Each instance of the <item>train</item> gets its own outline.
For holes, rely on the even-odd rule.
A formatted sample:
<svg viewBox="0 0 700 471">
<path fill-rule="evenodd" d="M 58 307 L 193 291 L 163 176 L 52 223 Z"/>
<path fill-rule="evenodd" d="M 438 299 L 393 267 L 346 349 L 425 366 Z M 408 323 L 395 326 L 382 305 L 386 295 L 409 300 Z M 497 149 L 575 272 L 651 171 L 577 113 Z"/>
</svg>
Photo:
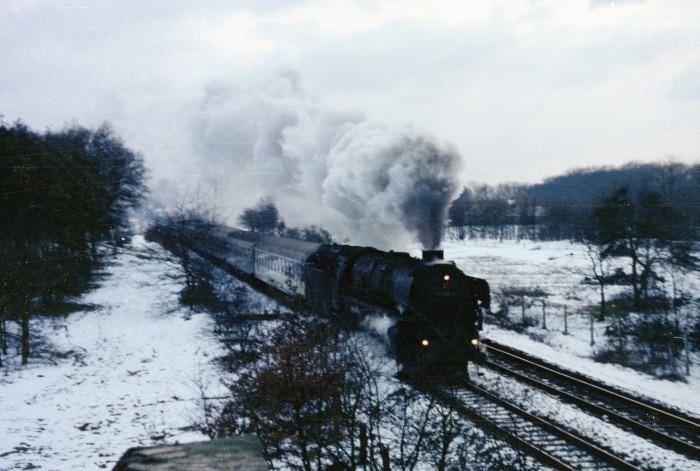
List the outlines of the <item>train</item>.
<svg viewBox="0 0 700 471">
<path fill-rule="evenodd" d="M 481 362 L 486 358 L 479 340 L 484 314 L 490 307 L 490 290 L 486 280 L 465 275 L 452 261 L 446 261 L 442 250 L 424 250 L 421 260 L 403 252 L 383 251 L 370 247 L 319 243 L 268 235 L 197 221 L 187 221 L 175 227 L 161 226 L 160 232 L 176 237 L 190 249 L 204 257 L 223 266 L 244 279 L 258 283 L 282 294 L 296 306 L 314 315 L 330 317 L 350 326 L 358 326 L 369 317 L 385 319 L 385 332 L 392 355 L 405 371 L 466 371 L 467 362 Z"/>
</svg>

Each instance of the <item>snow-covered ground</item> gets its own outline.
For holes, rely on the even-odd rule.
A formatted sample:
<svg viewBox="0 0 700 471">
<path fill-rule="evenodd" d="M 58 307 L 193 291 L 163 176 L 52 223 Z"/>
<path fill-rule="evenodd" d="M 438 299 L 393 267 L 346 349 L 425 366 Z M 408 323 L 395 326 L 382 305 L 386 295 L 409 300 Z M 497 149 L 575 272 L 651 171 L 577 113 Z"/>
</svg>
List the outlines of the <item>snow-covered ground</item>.
<svg viewBox="0 0 700 471">
<path fill-rule="evenodd" d="M 137 237 L 129 248 L 119 253 L 113 260 L 101 286 L 78 301 L 99 306 L 95 311 L 74 313 L 63 319 L 36 321 L 32 328 L 43 333 L 61 351 L 71 353 L 57 364 L 35 363 L 23 368 L 9 357 L 0 373 L 0 470 L 35 469 L 53 470 L 111 468 L 122 453 L 133 446 L 201 440 L 206 437 L 186 429 L 200 415 L 198 382 L 206 384 L 210 395 L 216 395 L 220 373 L 213 359 L 221 353 L 212 333 L 212 325 L 208 315 L 192 313 L 177 304 L 181 283 L 173 278 L 176 269 L 160 260 L 151 258 L 151 251 L 163 254 L 160 248 Z M 635 392 L 639 392 L 700 415 L 700 369 L 694 366 L 686 383 L 663 381 L 620 367 L 592 362 L 588 318 L 576 313 L 581 306 L 598 298 L 594 288 L 578 284 L 588 263 L 580 247 L 563 242 L 553 243 L 477 241 L 445 242 L 445 257 L 453 260 L 468 274 L 488 279 L 494 293 L 506 287 L 540 287 L 549 293 L 547 329 L 531 328 L 528 335 L 499 330 L 487 323 L 483 335 Z M 567 305 L 569 315 L 568 335 L 563 335 L 562 305 Z M 596 340 L 602 342 L 602 326 L 597 326 Z M 537 316 L 542 307 L 534 306 L 529 314 Z"/>
<path fill-rule="evenodd" d="M 161 252 L 159 246 L 147 243 L 137 236 L 130 248 L 117 255 L 107 269 L 108 275 L 100 287 L 82 297 L 80 302 L 99 306 L 94 311 L 74 313 L 63 319 L 45 320 L 34 325 L 63 352 L 71 352 L 68 359 L 56 365 L 32 365 L 21 367 L 7 357 L 8 367 L 0 371 L 0 469 L 86 470 L 111 469 L 120 456 L 130 447 L 155 444 L 164 440 L 169 443 L 201 440 L 207 437 L 185 430 L 200 413 L 197 401 L 200 395 L 197 386 L 199 381 L 215 386 L 219 374 L 212 360 L 221 353 L 211 335 L 211 321 L 207 315 L 191 313 L 178 305 L 177 293 L 183 286 L 170 276 L 177 274 L 172 267 L 160 261 L 138 256 L 147 248 Z"/>
<path fill-rule="evenodd" d="M 460 241 L 448 241 L 444 243 L 445 258 L 453 260 L 466 274 L 486 279 L 489 283 L 493 294 L 504 288 L 539 287 L 550 295 L 547 300 L 547 330 L 537 327 L 528 328 L 529 336 L 497 328 L 487 322 L 481 335 L 573 370 L 581 372 L 637 394 L 641 394 L 694 414 L 700 418 L 700 367 L 691 364 L 691 375 L 686 378 L 686 383 L 666 381 L 620 366 L 595 362 L 591 358 L 593 353 L 605 340 L 603 323 L 595 323 L 594 339 L 597 345 L 591 346 L 589 317 L 578 312 L 584 305 L 599 302 L 597 287 L 579 283 L 590 271 L 590 263 L 583 245 L 566 242 L 550 242 L 478 240 Z M 700 274 L 694 273 L 683 279 L 685 289 L 696 294 L 700 288 Z M 527 315 L 540 319 L 542 310 L 539 303 L 528 309 Z M 568 335 L 564 335 L 564 305 L 568 313 Z M 411 254 L 420 256 L 419 248 L 411 247 Z M 519 316 L 520 306 L 511 308 Z M 544 341 L 534 341 L 532 336 Z"/>
</svg>

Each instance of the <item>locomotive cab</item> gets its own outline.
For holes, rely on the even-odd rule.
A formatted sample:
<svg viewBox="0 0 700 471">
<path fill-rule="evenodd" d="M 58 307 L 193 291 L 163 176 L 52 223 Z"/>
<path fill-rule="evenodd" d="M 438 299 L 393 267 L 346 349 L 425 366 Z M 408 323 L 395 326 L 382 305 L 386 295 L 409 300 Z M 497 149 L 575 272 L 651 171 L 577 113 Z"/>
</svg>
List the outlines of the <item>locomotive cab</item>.
<svg viewBox="0 0 700 471">
<path fill-rule="evenodd" d="M 479 332 L 482 322 L 482 309 L 488 309 L 488 286 L 485 281 L 466 276 L 452 263 L 433 258 L 420 264 L 408 275 L 394 280 L 394 298 L 405 300 L 404 313 L 401 319 L 389 334 L 393 352 L 400 363 L 420 369 L 424 368 L 445 367 L 452 370 L 458 369 L 466 365 L 468 361 L 480 362 L 486 359 L 480 347 Z"/>
<path fill-rule="evenodd" d="M 412 274 L 406 309 L 411 311 L 411 316 L 402 316 L 408 320 L 398 322 L 393 334 L 392 347 L 398 360 L 406 364 L 414 363 L 418 367 L 445 366 L 449 368 L 458 368 L 466 365 L 468 361 L 479 361 L 483 359 L 479 342 L 479 330 L 481 326 L 481 304 L 475 295 L 469 278 L 450 262 L 421 264 Z"/>
<path fill-rule="evenodd" d="M 397 361 L 406 369 L 421 370 L 434 368 L 457 371 L 471 361 L 479 361 L 483 359 L 480 347 L 479 336 L 482 309 L 488 309 L 488 286 L 485 281 L 467 276 L 452 263 L 443 260 L 442 251 L 425 251 L 423 260 L 412 257 L 406 253 L 369 250 L 360 252 L 349 260 L 346 276 L 338 278 L 339 284 L 347 287 L 346 296 L 356 302 L 382 309 L 394 319 L 395 323 L 388 331 L 391 350 Z"/>
</svg>

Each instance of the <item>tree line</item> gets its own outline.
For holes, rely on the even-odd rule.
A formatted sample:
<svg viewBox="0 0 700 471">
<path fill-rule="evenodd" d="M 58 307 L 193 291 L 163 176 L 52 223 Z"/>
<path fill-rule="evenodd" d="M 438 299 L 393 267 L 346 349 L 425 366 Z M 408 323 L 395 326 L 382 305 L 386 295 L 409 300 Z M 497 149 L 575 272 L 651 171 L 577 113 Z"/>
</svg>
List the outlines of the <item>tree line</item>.
<svg viewBox="0 0 700 471">
<path fill-rule="evenodd" d="M 467 185 L 449 208 L 450 234 L 456 237 L 510 239 L 549 240 L 581 239 L 586 229 L 588 215 L 603 197 L 611 195 L 620 188 L 627 188 L 632 197 L 641 193 L 656 194 L 660 203 L 673 209 L 680 218 L 676 225 L 680 237 L 696 241 L 700 236 L 700 206 L 694 202 L 700 201 L 700 164 L 690 165 L 675 162 L 643 164 L 634 162 L 618 168 L 603 167 L 572 170 L 563 175 L 547 179 L 542 184 L 530 185 L 512 183 L 493 186 L 482 184 Z"/>
<path fill-rule="evenodd" d="M 18 322 L 21 327 L 19 342 L 23 364 L 28 361 L 30 346 L 30 317 L 37 312 L 54 310 L 68 297 L 78 294 L 86 288 L 99 261 L 98 245 L 107 240 L 121 241 L 128 232 L 128 213 L 140 203 L 145 195 L 143 158 L 129 149 L 107 123 L 94 130 L 73 124 L 59 131 L 35 132 L 19 121 L 12 124 L 0 122 L 0 215 L 4 227 L 0 234 L 0 346 L 5 357 L 8 353 L 8 345 L 13 339 L 7 322 Z"/>
<path fill-rule="evenodd" d="M 332 242 L 332 234 L 319 225 L 314 225 L 300 228 L 288 227 L 282 218 L 276 205 L 271 197 L 263 197 L 255 206 L 245 209 L 239 216 L 238 221 L 241 226 L 253 232 L 260 233 L 266 235 L 273 235 L 281 237 L 286 237 L 320 243 L 329 244 Z"/>
</svg>

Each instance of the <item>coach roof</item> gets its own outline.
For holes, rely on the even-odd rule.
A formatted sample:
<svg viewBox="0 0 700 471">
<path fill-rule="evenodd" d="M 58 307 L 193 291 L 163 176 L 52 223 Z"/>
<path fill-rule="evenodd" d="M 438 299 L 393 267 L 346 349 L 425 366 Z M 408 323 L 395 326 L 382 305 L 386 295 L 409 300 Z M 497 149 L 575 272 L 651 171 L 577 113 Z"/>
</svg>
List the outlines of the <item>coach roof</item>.
<svg viewBox="0 0 700 471">
<path fill-rule="evenodd" d="M 289 259 L 306 263 L 309 257 L 318 251 L 322 244 L 288 238 L 272 237 L 263 237 L 256 245 L 256 250 L 262 251 Z"/>
</svg>

